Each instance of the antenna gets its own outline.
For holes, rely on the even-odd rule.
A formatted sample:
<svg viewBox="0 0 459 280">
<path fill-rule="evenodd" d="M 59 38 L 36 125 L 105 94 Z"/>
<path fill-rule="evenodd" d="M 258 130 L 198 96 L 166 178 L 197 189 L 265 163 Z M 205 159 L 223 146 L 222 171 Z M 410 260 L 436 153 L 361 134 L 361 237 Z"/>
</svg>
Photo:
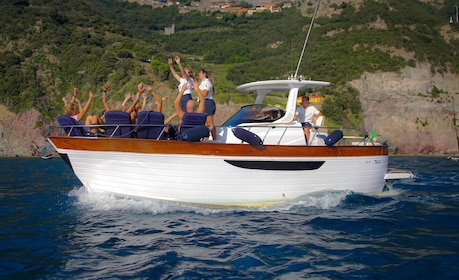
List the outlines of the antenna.
<svg viewBox="0 0 459 280">
<path fill-rule="evenodd" d="M 309 37 L 313 24 L 315 18 L 318 10 L 318 8 L 320 4 L 320 0 L 319 0 L 315 9 L 313 16 L 311 20 L 311 24 L 310 24 L 308 32 L 306 37 L 305 40 L 301 54 L 294 77 L 292 78 L 297 78 L 298 73 L 299 69 L 304 53 L 307 43 Z"/>
</svg>

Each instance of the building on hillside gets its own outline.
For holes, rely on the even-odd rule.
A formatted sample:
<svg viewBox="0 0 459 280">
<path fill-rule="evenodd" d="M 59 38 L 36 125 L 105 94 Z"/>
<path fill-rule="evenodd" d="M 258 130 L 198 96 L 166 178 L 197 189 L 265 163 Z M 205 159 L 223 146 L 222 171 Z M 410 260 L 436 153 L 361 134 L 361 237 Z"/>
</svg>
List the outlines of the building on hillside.
<svg viewBox="0 0 459 280">
<path fill-rule="evenodd" d="M 170 35 L 175 33 L 175 24 L 171 24 L 173 25 L 170 27 L 165 27 L 164 30 L 164 34 L 166 35 Z"/>
<path fill-rule="evenodd" d="M 321 103 L 325 101 L 325 100 L 324 96 L 320 95 L 313 95 L 309 96 L 309 103 Z M 297 99 L 297 104 L 301 104 L 302 100 L 302 96 L 298 96 Z"/>
<path fill-rule="evenodd" d="M 249 9 L 247 8 L 238 8 L 237 14 L 240 15 L 241 15 L 248 12 Z"/>
<path fill-rule="evenodd" d="M 227 13 L 235 13 L 239 15 L 241 14 L 240 12 L 241 8 L 239 7 L 229 7 L 225 8 L 222 8 L 221 11 Z"/>
<path fill-rule="evenodd" d="M 309 99 L 309 102 L 312 103 L 320 103 L 324 101 L 326 99 L 321 95 L 311 95 Z"/>
<path fill-rule="evenodd" d="M 262 3 L 261 2 L 260 7 L 266 8 L 265 9 L 270 11 L 271 12 L 280 12 L 282 11 L 281 8 L 277 7 L 274 3 Z"/>
</svg>

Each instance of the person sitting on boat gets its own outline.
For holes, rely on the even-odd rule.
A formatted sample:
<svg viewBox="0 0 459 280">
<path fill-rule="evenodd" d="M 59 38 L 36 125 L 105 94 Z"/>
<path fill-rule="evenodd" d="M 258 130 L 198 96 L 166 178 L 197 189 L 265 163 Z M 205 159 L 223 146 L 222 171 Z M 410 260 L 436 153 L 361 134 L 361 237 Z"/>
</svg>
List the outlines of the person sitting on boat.
<svg viewBox="0 0 459 280">
<path fill-rule="evenodd" d="M 88 95 L 88 99 L 85 105 L 81 107 L 81 104 L 77 97 L 78 89 L 74 87 L 72 98 L 70 102 L 65 103 L 64 108 L 64 113 L 72 118 L 79 123 L 87 126 L 99 124 L 100 119 L 98 115 L 93 115 L 87 116 L 84 122 L 82 120 L 86 114 L 89 108 L 92 101 L 93 94 L 91 90 Z M 91 128 L 88 132 L 94 133 L 98 133 L 98 128 Z M 78 103 L 78 107 L 76 104 L 74 103 Z"/>
<path fill-rule="evenodd" d="M 189 69 L 182 66 L 180 58 L 177 56 L 175 56 L 175 61 L 180 68 L 181 76 L 177 73 L 173 66 L 173 62 L 172 58 L 168 58 L 168 63 L 170 67 L 170 70 L 172 74 L 179 83 L 178 88 L 178 92 L 183 92 L 181 98 L 180 104 L 183 111 L 186 111 L 186 104 L 188 100 L 192 100 L 192 88 L 194 80 L 194 76 L 193 72 Z M 182 89 L 184 86 L 186 90 L 182 91 Z"/>
<path fill-rule="evenodd" d="M 151 86 L 146 86 L 146 91 L 150 93 L 153 97 L 155 100 L 155 102 L 153 106 L 146 104 L 146 94 L 144 95 L 144 99 L 143 103 L 141 107 L 141 111 L 147 110 L 152 111 L 154 111 L 162 113 L 162 102 L 168 99 L 166 98 L 161 98 L 161 96 L 157 93 L 154 90 Z M 172 115 L 163 122 L 167 124 L 172 121 L 176 116 L 177 118 L 177 113 L 175 113 Z"/>
<path fill-rule="evenodd" d="M 198 94 L 205 98 L 205 112 L 207 115 L 206 126 L 210 127 L 213 140 L 216 139 L 216 129 L 214 126 L 214 119 L 213 117 L 216 111 L 216 104 L 213 98 L 214 92 L 214 88 L 212 80 L 211 82 L 211 77 L 210 72 L 202 68 L 199 73 L 199 77 L 201 81 L 199 85 L 196 83 L 193 84 L 193 88 Z M 201 96 L 199 97 L 201 101 Z"/>
<path fill-rule="evenodd" d="M 73 90 L 73 94 L 69 102 L 66 97 L 62 97 L 62 100 L 64 104 L 64 106 L 69 103 L 73 103 L 77 102 L 81 107 L 81 105 L 78 99 L 77 100 L 77 95 L 78 91 L 77 88 L 74 88 Z"/>
<path fill-rule="evenodd" d="M 129 113 L 131 116 L 131 122 L 133 123 L 135 122 L 136 112 L 136 107 L 138 106 L 138 102 L 141 94 L 145 93 L 145 88 L 143 83 L 142 82 L 138 84 L 137 89 L 137 93 L 133 101 L 132 105 L 131 105 L 127 108 L 123 108 L 123 103 L 124 103 L 130 98 L 131 98 L 130 94 L 125 96 L 125 101 L 122 103 L 123 102 L 116 101 L 111 107 L 107 101 L 106 93 L 110 87 L 110 83 L 108 82 L 103 85 L 102 90 L 102 101 L 104 106 L 105 112 L 110 111 L 123 111 Z"/>
<path fill-rule="evenodd" d="M 147 96 L 145 92 L 143 95 L 143 101 L 142 105 L 140 109 L 142 111 L 146 110 L 160 112 L 161 114 L 162 110 L 162 101 L 163 101 L 161 97 L 151 86 L 147 86 L 146 88 L 146 92 L 150 93 L 154 99 L 155 100 L 154 104 L 151 105 L 147 104 Z"/>
<path fill-rule="evenodd" d="M 322 114 L 315 106 L 311 105 L 309 105 L 309 97 L 307 96 L 302 96 L 302 101 L 301 105 L 297 110 L 295 115 L 295 119 L 299 119 L 298 120 L 302 125 L 305 137 L 306 143 L 306 145 L 309 145 L 310 131 L 311 126 L 312 128 L 312 123 L 314 123 L 319 116 L 322 116 Z"/>
</svg>

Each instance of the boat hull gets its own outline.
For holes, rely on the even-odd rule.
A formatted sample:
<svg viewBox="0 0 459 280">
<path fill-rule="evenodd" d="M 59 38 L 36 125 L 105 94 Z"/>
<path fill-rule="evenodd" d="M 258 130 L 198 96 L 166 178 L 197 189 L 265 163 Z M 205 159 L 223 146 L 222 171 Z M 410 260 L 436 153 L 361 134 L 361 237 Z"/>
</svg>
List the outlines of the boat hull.
<svg viewBox="0 0 459 280">
<path fill-rule="evenodd" d="M 247 206 L 272 204 L 296 199 L 307 194 L 327 190 L 348 190 L 360 193 L 375 193 L 383 191 L 388 163 L 387 146 L 364 146 L 308 147 L 271 145 L 255 146 L 244 144 L 229 144 L 214 142 L 198 142 L 192 143 L 181 141 L 162 140 L 64 137 L 50 137 L 49 140 L 63 157 L 67 159 L 77 177 L 89 191 L 110 193 L 129 196 L 143 197 L 187 203 L 228 206 L 243 205 Z"/>
</svg>

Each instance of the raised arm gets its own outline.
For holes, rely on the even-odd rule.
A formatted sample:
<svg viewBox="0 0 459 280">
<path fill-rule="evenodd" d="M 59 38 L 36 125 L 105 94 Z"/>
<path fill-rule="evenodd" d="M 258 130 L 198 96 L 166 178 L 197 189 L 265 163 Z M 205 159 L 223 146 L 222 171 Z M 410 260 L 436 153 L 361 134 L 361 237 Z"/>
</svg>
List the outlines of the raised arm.
<svg viewBox="0 0 459 280">
<path fill-rule="evenodd" d="M 186 85 L 184 85 L 181 90 L 182 91 L 179 91 L 177 95 L 175 101 L 174 99 L 174 104 L 175 110 L 177 114 L 178 115 L 180 120 L 181 120 L 186 112 L 183 111 L 180 104 L 183 93 L 186 89 L 187 88 Z"/>
<path fill-rule="evenodd" d="M 110 107 L 106 99 L 106 92 L 104 91 L 102 91 L 102 100 L 104 107 L 104 108 L 106 111 L 110 111 Z"/>
<path fill-rule="evenodd" d="M 170 57 L 168 60 L 169 67 L 170 65 L 170 70 L 173 75 L 176 79 L 176 80 L 180 82 L 180 78 L 181 78 L 178 74 L 173 66 L 173 61 Z"/>
<path fill-rule="evenodd" d="M 156 110 L 158 112 L 162 112 L 162 100 L 161 96 L 154 91 L 152 87 L 148 86 L 150 87 L 147 87 L 147 91 L 152 95 L 155 100 Z"/>
<path fill-rule="evenodd" d="M 71 99 L 70 102 L 70 103 L 74 103 L 77 98 L 78 91 L 76 87 L 73 89 L 73 94 Z"/>
<path fill-rule="evenodd" d="M 205 98 L 202 94 L 201 91 L 196 91 L 198 95 L 199 100 L 199 104 L 197 109 L 196 112 L 199 113 L 204 113 L 205 111 Z"/>
<path fill-rule="evenodd" d="M 145 92 L 142 94 L 142 106 L 141 104 L 140 109 L 142 112 L 145 108 L 147 101 L 147 96 Z"/>
<path fill-rule="evenodd" d="M 106 93 L 110 87 L 110 83 L 108 82 L 106 82 L 102 87 L 102 103 L 103 101 L 104 108 L 106 111 L 110 111 L 110 107 L 107 101 L 106 97 Z"/>
<path fill-rule="evenodd" d="M 184 69 L 184 68 L 181 63 L 180 57 L 176 56 L 175 55 L 175 60 L 179 67 L 182 77 L 183 77 L 188 80 L 187 75 Z"/>
<path fill-rule="evenodd" d="M 140 96 L 145 90 L 144 85 L 142 82 L 138 84 L 137 88 L 137 92 L 133 103 L 125 112 L 129 113 L 129 114 L 133 112 L 137 105 L 140 98 Z"/>
<path fill-rule="evenodd" d="M 80 112 L 78 113 L 77 118 L 78 120 L 82 120 L 84 116 L 87 112 L 90 106 L 93 96 L 93 94 L 91 90 L 88 95 L 88 99 L 86 103 Z"/>
<path fill-rule="evenodd" d="M 77 96 L 78 92 L 78 89 L 75 87 L 73 90 L 73 95 L 70 101 L 70 103 L 77 103 L 78 107 L 78 111 L 81 112 L 83 111 L 83 108 Z M 79 121 L 82 118 L 78 118 Z M 80 114 L 77 115 L 80 116 Z"/>
<path fill-rule="evenodd" d="M 123 100 L 122 107 L 125 112 L 126 109 L 126 105 L 127 101 L 131 98 L 131 93 L 129 92 L 125 94 L 125 99 Z"/>
</svg>

